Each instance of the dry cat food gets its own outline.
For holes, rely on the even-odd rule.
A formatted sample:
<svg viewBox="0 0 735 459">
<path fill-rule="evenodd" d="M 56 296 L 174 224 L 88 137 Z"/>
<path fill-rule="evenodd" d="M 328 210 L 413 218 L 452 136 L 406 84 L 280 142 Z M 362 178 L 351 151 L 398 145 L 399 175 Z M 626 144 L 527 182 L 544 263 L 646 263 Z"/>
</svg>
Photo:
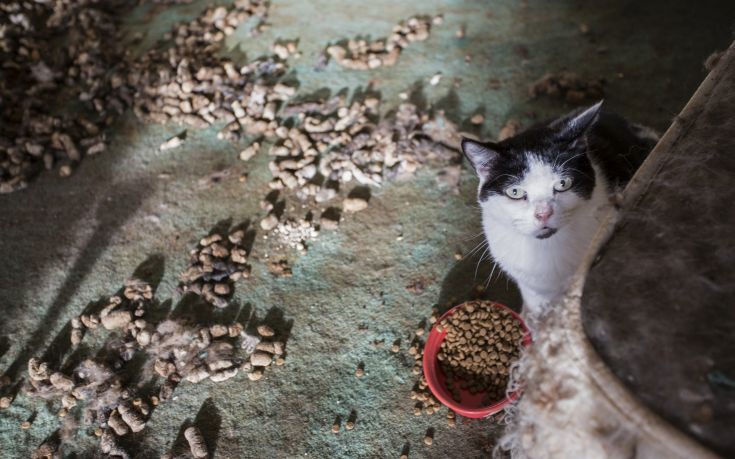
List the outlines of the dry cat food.
<svg viewBox="0 0 735 459">
<path fill-rule="evenodd" d="M 413 411 L 414 415 L 419 416 L 423 414 L 432 415 L 440 409 L 441 405 L 439 401 L 434 397 L 430 390 L 425 376 L 423 373 L 424 344 L 419 335 L 413 339 L 408 349 L 408 354 L 414 358 L 414 365 L 411 372 L 419 377 L 411 391 L 410 398 L 415 401 Z M 438 310 L 433 307 L 431 316 L 428 321 L 435 324 L 438 318 Z M 396 352 L 400 352 L 400 343 L 396 341 L 391 351 Z M 418 328 L 423 330 L 421 323 Z"/>
<path fill-rule="evenodd" d="M 510 367 L 519 357 L 521 341 L 524 335 L 522 325 L 509 311 L 495 307 L 493 302 L 471 301 L 438 324 L 438 330 L 447 332 L 438 354 L 439 365 L 446 376 L 446 385 L 456 401 L 461 402 L 460 388 L 474 394 L 486 392 L 483 402 L 489 404 L 504 397 L 509 377 Z"/>
</svg>

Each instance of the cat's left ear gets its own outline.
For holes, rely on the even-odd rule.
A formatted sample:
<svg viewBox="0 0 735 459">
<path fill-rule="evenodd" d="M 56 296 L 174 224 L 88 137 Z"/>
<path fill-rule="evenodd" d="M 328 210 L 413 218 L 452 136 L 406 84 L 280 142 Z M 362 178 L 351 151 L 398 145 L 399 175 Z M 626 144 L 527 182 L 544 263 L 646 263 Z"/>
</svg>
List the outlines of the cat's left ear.
<svg viewBox="0 0 735 459">
<path fill-rule="evenodd" d="M 587 130 L 593 126 L 598 119 L 603 100 L 601 100 L 590 107 L 577 110 L 559 119 L 551 125 L 558 130 L 557 137 L 563 141 L 574 141 L 584 134 Z"/>
<path fill-rule="evenodd" d="M 481 142 L 463 137 L 461 141 L 461 147 L 463 152 L 470 162 L 479 177 L 483 177 L 488 174 L 498 158 L 499 154 L 495 144 L 488 142 Z"/>
</svg>

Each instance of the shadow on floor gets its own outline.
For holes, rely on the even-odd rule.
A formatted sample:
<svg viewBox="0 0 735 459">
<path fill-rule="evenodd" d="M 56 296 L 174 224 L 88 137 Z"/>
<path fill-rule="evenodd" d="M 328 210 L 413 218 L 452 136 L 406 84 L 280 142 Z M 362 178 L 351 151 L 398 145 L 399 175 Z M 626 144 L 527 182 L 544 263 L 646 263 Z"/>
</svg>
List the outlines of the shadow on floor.
<svg viewBox="0 0 735 459">
<path fill-rule="evenodd" d="M 520 311 L 522 302 L 519 292 L 514 282 L 507 277 L 498 266 L 494 269 L 494 262 L 483 251 L 479 251 L 470 256 L 467 256 L 457 262 L 444 277 L 437 305 L 440 314 L 454 306 L 468 300 L 482 299 L 491 300 L 506 305 L 516 311 Z"/>
</svg>

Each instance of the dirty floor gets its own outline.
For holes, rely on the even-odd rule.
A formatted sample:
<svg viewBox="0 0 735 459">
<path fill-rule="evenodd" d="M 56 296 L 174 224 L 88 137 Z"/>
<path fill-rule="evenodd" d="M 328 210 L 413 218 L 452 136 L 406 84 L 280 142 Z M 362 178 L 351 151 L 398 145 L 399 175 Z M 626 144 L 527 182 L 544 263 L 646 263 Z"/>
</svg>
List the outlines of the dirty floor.
<svg viewBox="0 0 735 459">
<path fill-rule="evenodd" d="M 410 392 L 416 380 L 407 347 L 417 326 L 437 305 L 441 308 L 475 296 L 491 274 L 491 262 L 469 253 L 481 241 L 478 210 L 474 203 L 475 178 L 465 166 L 457 189 L 439 186 L 435 169 L 420 169 L 412 179 L 372 188 L 368 209 L 345 217 L 336 231 L 323 230 L 304 254 L 276 247 L 256 225 L 265 215 L 258 204 L 268 191 L 268 158 L 264 153 L 245 163 L 238 158 L 239 148 L 216 138 L 216 129 L 190 130 L 182 147 L 161 152 L 157 146 L 182 128 L 142 123 L 131 114 L 113 125 L 108 152 L 85 160 L 69 179 L 43 173 L 25 190 L 0 196 L 0 308 L 4 319 L 0 335 L 0 371 L 16 382 L 23 377 L 28 357 L 68 353 L 68 323 L 90 303 L 115 293 L 140 265 L 157 284 L 155 294 L 162 307 L 181 312 L 193 311 L 201 321 L 215 322 L 250 317 L 266 318 L 288 336 L 286 364 L 268 371 L 261 381 L 249 381 L 243 374 L 222 383 L 181 384 L 170 401 L 156 408 L 146 428 L 122 444 L 135 457 L 155 457 L 182 446 L 184 426 L 199 424 L 214 457 L 343 458 L 398 457 L 407 446 L 411 457 L 487 457 L 502 427 L 490 421 L 459 420 L 455 429 L 447 426 L 445 409 L 432 416 L 414 416 Z M 416 103 L 442 110 L 466 131 L 492 138 L 510 117 L 529 125 L 535 118 L 559 114 L 572 107 L 553 97 L 529 99 L 527 86 L 547 72 L 575 71 L 584 79 L 605 79 L 606 107 L 663 131 L 704 77 L 702 63 L 713 50 L 726 48 L 731 40 L 735 3 L 648 1 L 401 1 L 272 0 L 267 31 L 255 38 L 236 33 L 227 39 L 228 54 L 241 61 L 265 54 L 275 40 L 297 38 L 302 56 L 289 62 L 300 92 L 355 90 L 370 85 L 381 94 L 385 111 L 397 106 L 404 92 Z M 188 250 L 221 221 L 252 223 L 257 232 L 251 255 L 252 277 L 237 283 L 231 306 L 219 311 L 177 293 L 178 276 L 186 266 Z M 365 71 L 343 69 L 333 62 L 316 71 L 317 56 L 330 43 L 354 36 L 383 37 L 401 20 L 417 14 L 445 15 L 426 41 L 410 44 L 395 66 Z M 55 405 L 21 395 L 0 416 L 0 458 L 25 457 L 62 424 Z M 177 21 L 194 17 L 208 2 L 174 6 L 141 5 L 124 19 L 125 27 L 146 33 L 140 49 L 149 46 Z M 73 410 L 64 422 L 64 457 L 95 457 L 99 441 Z M 518 307 L 513 285 L 496 274 L 483 296 Z M 276 277 L 267 272 L 268 259 L 288 258 L 294 276 Z M 346 419 L 354 409 L 357 416 L 355 430 L 334 434 L 329 431 L 336 416 Z M 308 211 L 296 197 L 285 194 L 286 211 L 301 217 Z M 475 113 L 484 113 L 485 123 L 477 130 L 467 120 Z M 436 429 L 432 447 L 422 441 L 428 428 Z M 402 339 L 402 351 L 395 355 L 388 350 L 395 339 Z M 356 379 L 354 372 L 363 363 L 366 376 Z M 443 76 L 435 86 L 430 79 L 439 72 Z M 30 429 L 19 428 L 25 420 L 33 420 Z M 132 379 L 131 383 L 145 386 L 149 381 Z"/>
</svg>

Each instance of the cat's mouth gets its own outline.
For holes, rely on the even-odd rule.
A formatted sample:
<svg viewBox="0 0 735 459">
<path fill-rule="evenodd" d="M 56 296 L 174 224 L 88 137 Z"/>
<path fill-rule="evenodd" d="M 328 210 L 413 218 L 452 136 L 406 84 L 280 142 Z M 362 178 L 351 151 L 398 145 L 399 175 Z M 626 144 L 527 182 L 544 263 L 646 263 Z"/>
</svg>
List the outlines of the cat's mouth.
<svg viewBox="0 0 735 459">
<path fill-rule="evenodd" d="M 536 234 L 536 238 L 541 239 L 546 239 L 550 237 L 556 233 L 557 229 L 556 228 L 544 227 Z"/>
</svg>

